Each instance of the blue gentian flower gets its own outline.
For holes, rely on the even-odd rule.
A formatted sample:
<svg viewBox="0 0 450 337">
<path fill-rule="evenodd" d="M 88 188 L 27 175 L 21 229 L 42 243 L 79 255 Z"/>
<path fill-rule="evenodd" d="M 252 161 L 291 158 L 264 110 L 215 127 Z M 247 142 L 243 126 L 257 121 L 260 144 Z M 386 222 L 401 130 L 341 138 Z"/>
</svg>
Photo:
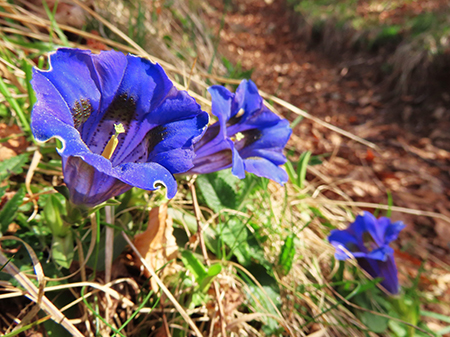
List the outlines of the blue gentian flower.
<svg viewBox="0 0 450 337">
<path fill-rule="evenodd" d="M 222 86 L 215 85 L 208 89 L 212 100 L 212 114 L 218 118 L 218 122 L 209 127 L 204 136 L 194 147 L 196 155 L 194 162 L 194 167 L 188 172 L 198 174 L 214 172 L 231 167 L 233 174 L 241 179 L 245 178 L 245 170 L 259 176 L 271 179 L 281 184 L 285 183 L 288 179 L 287 173 L 280 166 L 286 162 L 286 158 L 282 152 L 292 132 L 288 121 L 277 116 L 265 106 L 256 86 L 251 80 L 243 80 L 234 94 Z"/>
<path fill-rule="evenodd" d="M 64 180 L 70 192 L 70 199 L 73 204 L 92 207 L 124 192 L 134 186 L 147 190 L 154 190 L 163 185 L 167 188 L 167 195 L 170 199 L 176 194 L 177 186 L 173 174 L 185 172 L 193 166 L 193 144 L 200 139 L 208 122 L 208 116 L 185 91 L 178 91 L 160 66 L 142 58 L 113 51 L 102 52 L 97 55 L 85 50 L 63 48 L 50 55 L 50 70 L 34 69 L 32 83 L 38 100 L 33 109 L 31 125 L 33 134 L 37 140 L 44 142 L 54 137 L 62 141 L 62 148 L 57 150 L 62 158 Z"/>
<path fill-rule="evenodd" d="M 350 258 L 350 254 L 357 259 L 359 265 L 374 278 L 378 277 L 382 278 L 381 285 L 392 294 L 397 294 L 399 290 L 398 274 L 396 265 L 394 259 L 394 250 L 389 246 L 390 242 L 397 239 L 399 232 L 406 226 L 400 221 L 392 223 L 389 218 L 383 217 L 376 219 L 370 212 L 364 212 L 364 214 L 357 216 L 354 222 L 345 230 L 333 230 L 328 238 L 329 242 L 336 248 L 335 258 L 339 260 L 344 260 Z"/>
</svg>

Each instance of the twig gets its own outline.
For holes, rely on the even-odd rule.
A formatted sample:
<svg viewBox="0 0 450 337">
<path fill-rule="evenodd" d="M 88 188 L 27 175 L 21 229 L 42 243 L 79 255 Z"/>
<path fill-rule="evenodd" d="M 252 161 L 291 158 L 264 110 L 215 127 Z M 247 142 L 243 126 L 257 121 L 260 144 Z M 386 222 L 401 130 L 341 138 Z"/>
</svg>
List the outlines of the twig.
<svg viewBox="0 0 450 337">
<path fill-rule="evenodd" d="M 200 216 L 201 212 L 199 207 L 194 183 L 194 178 L 189 182 L 189 186 L 192 197 L 194 212 L 197 224 L 197 234 L 200 245 L 205 262 L 208 267 L 212 264 L 209 259 L 204 241 L 203 234 L 203 227 L 201 223 L 201 219 Z M 220 299 L 220 291 L 218 283 L 214 279 L 213 284 L 221 322 L 221 326 L 222 336 L 226 337 L 226 325 L 222 303 Z"/>
<path fill-rule="evenodd" d="M 114 228 L 111 226 L 106 226 L 106 235 L 105 258 L 105 283 L 109 283 L 111 280 L 112 263 L 113 259 L 114 232 Z M 106 215 L 105 219 L 107 224 L 114 225 L 114 211 L 113 206 L 105 206 L 105 215 Z"/>
<path fill-rule="evenodd" d="M 105 283 L 109 283 L 111 281 L 112 265 L 113 261 L 114 245 L 114 228 L 111 226 L 106 226 L 106 230 L 105 253 Z M 114 210 L 113 206 L 105 206 L 105 220 L 107 224 L 114 225 Z M 106 305 L 105 310 L 105 317 L 108 323 L 110 318 L 112 316 L 110 310 L 110 305 Z M 106 296 L 107 303 L 111 302 L 110 301 L 110 297 L 107 293 Z"/>
<path fill-rule="evenodd" d="M 27 221 L 29 222 L 30 221 L 34 219 L 38 212 L 38 204 L 36 198 L 33 198 L 33 193 L 30 186 L 35 171 L 42 157 L 42 154 L 38 151 L 40 150 L 36 150 L 34 153 L 32 161 L 26 175 L 25 184 L 29 197 L 32 201 L 34 205 L 34 210 L 32 214 Z"/>
<path fill-rule="evenodd" d="M 330 200 L 325 200 L 320 202 L 323 204 L 328 204 L 340 206 L 352 206 L 364 208 L 371 208 L 376 209 L 389 210 L 409 214 L 413 215 L 424 216 L 433 218 L 437 218 L 450 223 L 450 218 L 442 214 L 435 212 L 417 210 L 409 208 L 371 203 L 365 202 L 346 201 Z M 300 202 L 293 202 L 292 204 L 304 203 L 307 199 L 304 199 Z"/>
<path fill-rule="evenodd" d="M 173 304 L 174 306 L 183 318 L 189 325 L 195 334 L 199 337 L 203 337 L 203 336 L 195 324 L 183 308 L 168 289 L 161 280 L 155 272 L 152 267 L 142 256 L 139 251 L 131 241 L 124 231 L 121 231 L 122 235 L 134 252 L 139 259 L 142 264 L 149 272 L 152 277 L 153 277 L 160 288 Z"/>
<path fill-rule="evenodd" d="M 197 60 L 197 56 L 194 60 L 193 65 L 192 65 L 188 80 L 187 84 L 186 85 L 186 90 L 189 90 L 190 85 L 192 76 L 193 76 L 193 74 Z"/>
</svg>

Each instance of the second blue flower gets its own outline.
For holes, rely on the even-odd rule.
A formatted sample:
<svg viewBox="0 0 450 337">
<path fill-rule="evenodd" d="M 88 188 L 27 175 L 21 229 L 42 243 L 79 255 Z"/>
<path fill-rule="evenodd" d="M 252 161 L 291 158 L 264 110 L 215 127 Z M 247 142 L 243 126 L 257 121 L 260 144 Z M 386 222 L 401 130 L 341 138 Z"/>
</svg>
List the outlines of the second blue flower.
<svg viewBox="0 0 450 337">
<path fill-rule="evenodd" d="M 237 89 L 235 94 L 228 91 L 225 87 L 216 85 L 207 89 L 211 95 L 212 105 L 212 113 L 218 118 L 218 122 L 209 127 L 203 138 L 195 146 L 196 157 L 194 161 L 194 167 L 188 172 L 198 174 L 214 172 L 231 167 L 232 173 L 241 179 L 245 177 L 245 171 L 271 179 L 281 184 L 285 183 L 288 179 L 287 173 L 280 166 L 286 162 L 283 150 L 292 132 L 288 121 L 279 117 L 265 106 L 256 86 L 251 80 L 243 80 Z"/>
</svg>

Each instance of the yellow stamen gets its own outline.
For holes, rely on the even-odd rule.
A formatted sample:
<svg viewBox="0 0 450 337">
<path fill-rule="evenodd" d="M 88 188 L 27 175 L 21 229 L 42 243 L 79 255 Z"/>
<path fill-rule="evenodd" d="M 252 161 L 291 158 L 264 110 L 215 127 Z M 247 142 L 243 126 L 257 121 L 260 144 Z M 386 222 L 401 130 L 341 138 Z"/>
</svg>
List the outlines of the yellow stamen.
<svg viewBox="0 0 450 337">
<path fill-rule="evenodd" d="M 115 132 L 115 133 L 108 142 L 102 154 L 103 158 L 109 159 L 111 158 L 119 142 L 118 138 L 119 134 L 124 133 L 125 131 L 123 124 L 119 123 L 120 124 L 114 124 Z"/>
<path fill-rule="evenodd" d="M 239 141 L 245 138 L 245 136 L 240 132 L 239 132 L 235 134 L 235 137 L 237 141 Z"/>
</svg>

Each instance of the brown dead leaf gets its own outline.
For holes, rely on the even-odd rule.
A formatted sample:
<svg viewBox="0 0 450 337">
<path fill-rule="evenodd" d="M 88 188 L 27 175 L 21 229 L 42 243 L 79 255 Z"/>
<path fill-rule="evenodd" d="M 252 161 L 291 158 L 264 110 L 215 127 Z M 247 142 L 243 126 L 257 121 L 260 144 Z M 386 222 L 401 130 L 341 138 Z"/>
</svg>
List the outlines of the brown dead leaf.
<svg viewBox="0 0 450 337">
<path fill-rule="evenodd" d="M 12 137 L 5 142 L 0 143 L 0 161 L 2 161 L 13 157 L 23 152 L 27 148 L 28 144 L 24 136 L 14 136 L 22 133 L 21 129 L 16 125 L 9 126 L 3 123 L 0 123 L 0 139 Z"/>
<path fill-rule="evenodd" d="M 148 227 L 146 231 L 135 236 L 134 240 L 134 244 L 147 263 L 149 263 L 156 272 L 171 260 L 175 258 L 177 253 L 178 248 L 175 237 L 173 235 L 173 222 L 171 217 L 167 213 L 167 203 L 159 207 L 155 207 L 150 211 Z M 151 283 L 152 289 L 156 292 L 158 289 L 155 279 L 151 279 Z M 144 274 L 148 277 L 150 277 L 150 273 L 144 268 Z M 136 262 L 138 266 L 142 266 L 140 260 L 136 258 Z M 168 273 L 168 269 L 166 266 L 164 273 Z"/>
</svg>

